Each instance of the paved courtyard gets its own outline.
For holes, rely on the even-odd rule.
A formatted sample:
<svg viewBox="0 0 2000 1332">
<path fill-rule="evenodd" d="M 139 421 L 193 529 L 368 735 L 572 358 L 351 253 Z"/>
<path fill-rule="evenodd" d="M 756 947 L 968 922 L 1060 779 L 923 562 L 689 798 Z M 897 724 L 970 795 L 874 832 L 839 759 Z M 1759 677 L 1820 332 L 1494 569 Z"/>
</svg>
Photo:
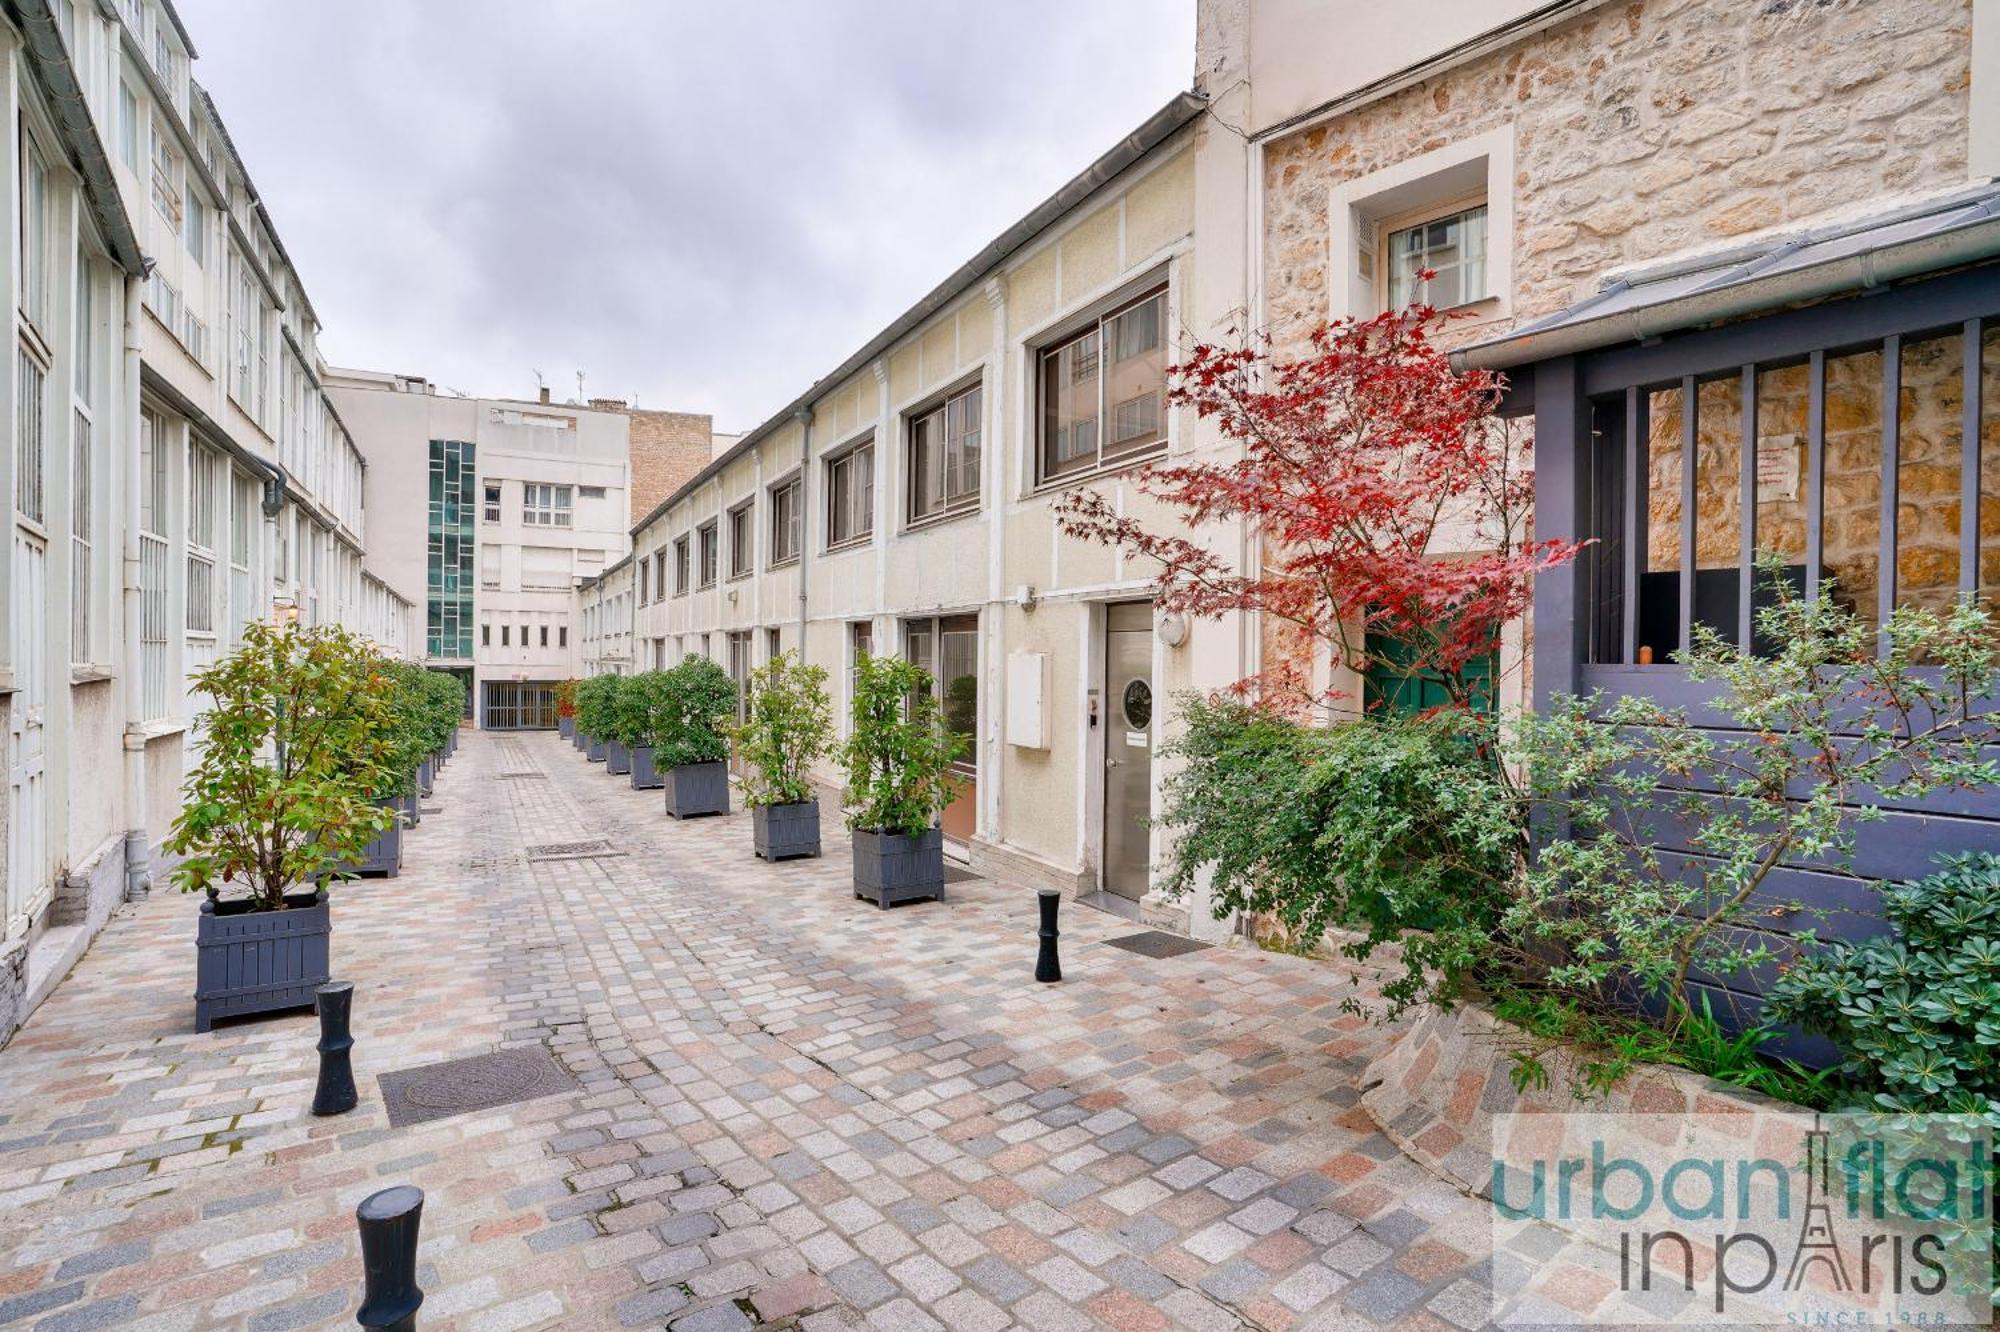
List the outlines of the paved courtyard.
<svg viewBox="0 0 2000 1332">
<path fill-rule="evenodd" d="M 1357 1106 L 1359 1071 L 1385 1035 L 1339 1010 L 1353 990 L 1341 969 L 1239 947 L 1153 960 L 1106 944 L 1137 927 L 1081 906 L 1065 907 L 1062 984 L 1034 984 L 1035 894 L 989 880 L 953 884 L 948 901 L 880 911 L 850 896 L 846 840 L 831 826 L 824 860 L 767 866 L 751 857 L 746 816 L 674 824 L 656 791 L 635 792 L 553 735 L 467 735 L 408 842 L 403 876 L 342 886 L 335 901 L 334 973 L 354 981 L 358 1110 L 331 1120 L 310 1117 L 317 1025 L 307 1013 L 192 1030 L 194 902 L 163 887 L 121 916 L 0 1057 L 0 1329 L 350 1328 L 361 1286 L 353 1207 L 386 1183 L 411 1182 L 426 1190 L 421 1269 L 425 1332 L 561 1328 L 1043 1329 L 1477 1327 L 1482 1320 L 1486 1210 L 1403 1159 Z M 500 1108 L 390 1128 L 377 1076 L 451 1058 L 540 1044 L 575 1075 L 575 1089 Z"/>
</svg>

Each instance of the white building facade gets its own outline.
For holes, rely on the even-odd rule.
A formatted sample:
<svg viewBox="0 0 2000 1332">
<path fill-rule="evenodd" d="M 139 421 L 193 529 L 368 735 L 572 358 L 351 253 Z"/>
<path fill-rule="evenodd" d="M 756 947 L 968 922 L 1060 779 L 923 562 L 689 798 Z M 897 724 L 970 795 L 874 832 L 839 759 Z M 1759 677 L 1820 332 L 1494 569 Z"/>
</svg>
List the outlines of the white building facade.
<svg viewBox="0 0 2000 1332">
<path fill-rule="evenodd" d="M 74 0 L 20 0 L 0 8 L 0 57 L 12 132 L 0 200 L 20 241 L 0 259 L 0 290 L 16 314 L 16 349 L 0 389 L 13 440 L 0 459 L 0 487 L 11 499 L 10 539 L 0 548 L 6 631 L 0 642 L 0 694 L 8 767 L 4 912 L 0 910 L 0 1040 L 73 962 L 117 902 L 159 879 L 160 845 L 176 812 L 199 703 L 189 679 L 238 640 L 247 621 L 271 618 L 345 624 L 397 653 L 412 647 L 412 604 L 362 569 L 364 463 L 321 387 L 316 316 L 210 100 L 191 76 L 193 45 L 170 5 L 153 0 L 99 6 Z"/>
</svg>

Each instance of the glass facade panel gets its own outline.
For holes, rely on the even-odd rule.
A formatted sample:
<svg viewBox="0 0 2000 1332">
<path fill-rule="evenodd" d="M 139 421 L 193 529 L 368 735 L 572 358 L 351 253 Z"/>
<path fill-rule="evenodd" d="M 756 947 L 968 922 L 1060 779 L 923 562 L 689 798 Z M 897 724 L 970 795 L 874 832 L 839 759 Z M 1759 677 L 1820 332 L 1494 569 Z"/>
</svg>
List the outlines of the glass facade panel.
<svg viewBox="0 0 2000 1332">
<path fill-rule="evenodd" d="M 428 547 L 427 654 L 434 658 L 470 658 L 473 654 L 473 607 L 475 544 L 474 532 L 475 498 L 474 444 L 462 441 L 431 440 L 429 462 L 430 484 Z"/>
</svg>

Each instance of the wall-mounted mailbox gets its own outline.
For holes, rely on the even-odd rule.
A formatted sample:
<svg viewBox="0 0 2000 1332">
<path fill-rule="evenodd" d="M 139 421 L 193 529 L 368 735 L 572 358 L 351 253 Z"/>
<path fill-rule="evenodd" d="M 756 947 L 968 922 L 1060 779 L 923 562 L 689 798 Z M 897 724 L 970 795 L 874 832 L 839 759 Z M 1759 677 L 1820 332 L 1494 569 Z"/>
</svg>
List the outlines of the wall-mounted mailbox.
<svg viewBox="0 0 2000 1332">
<path fill-rule="evenodd" d="M 1012 746 L 1029 749 L 1047 749 L 1049 745 L 1048 703 L 1050 686 L 1050 656 L 1045 652 L 1015 651 L 1008 654 L 1006 676 L 1006 740 Z"/>
</svg>

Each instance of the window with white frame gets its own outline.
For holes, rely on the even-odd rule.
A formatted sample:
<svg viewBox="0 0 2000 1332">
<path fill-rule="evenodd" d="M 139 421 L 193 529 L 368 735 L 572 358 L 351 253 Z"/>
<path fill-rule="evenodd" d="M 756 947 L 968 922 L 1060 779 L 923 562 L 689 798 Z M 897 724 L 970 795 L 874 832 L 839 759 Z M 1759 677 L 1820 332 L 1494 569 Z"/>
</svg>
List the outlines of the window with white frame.
<svg viewBox="0 0 2000 1332">
<path fill-rule="evenodd" d="M 95 425 L 92 399 L 95 307 L 89 256 L 79 252 L 76 262 L 76 287 L 72 367 L 71 566 L 72 598 L 71 663 L 88 664 L 100 660 L 95 652 L 99 590 L 95 560 L 95 507 L 92 489 L 97 474 Z"/>
<path fill-rule="evenodd" d="M 23 129 L 20 140 L 20 220 L 19 249 L 21 272 L 20 308 L 29 323 L 45 335 L 48 328 L 48 305 L 50 297 L 50 231 L 49 174 L 45 159 L 31 136 Z"/>
<path fill-rule="evenodd" d="M 705 589 L 714 585 L 717 580 L 719 563 L 719 535 L 717 523 L 712 520 L 699 528 L 697 534 L 698 586 Z"/>
<path fill-rule="evenodd" d="M 161 720 L 169 716 L 170 698 L 167 675 L 170 662 L 171 607 L 167 541 L 171 468 L 164 422 L 151 410 L 142 410 L 140 424 L 140 515 L 141 669 L 144 710 L 147 720 Z"/>
<path fill-rule="evenodd" d="M 185 242 L 187 253 L 198 266 L 204 264 L 206 256 L 206 236 L 209 212 L 198 190 L 190 186 L 185 197 L 186 211 Z"/>
<path fill-rule="evenodd" d="M 796 477 L 773 488 L 771 492 L 771 530 L 770 567 L 776 567 L 799 558 L 802 534 L 801 481 Z"/>
<path fill-rule="evenodd" d="M 130 85 L 122 80 L 119 84 L 116 127 L 119 155 L 126 167 L 136 175 L 139 169 L 139 114 L 137 98 Z"/>
<path fill-rule="evenodd" d="M 182 222 L 182 159 L 162 125 L 156 120 L 152 130 L 151 175 L 151 191 L 154 207 L 177 235 Z"/>
<path fill-rule="evenodd" d="M 232 470 L 232 502 L 230 532 L 230 613 L 227 627 L 232 645 L 241 641 L 244 624 L 257 615 L 252 567 L 258 521 L 258 485 L 254 478 Z"/>
<path fill-rule="evenodd" d="M 654 575 L 653 580 L 655 601 L 663 600 L 668 596 L 667 573 L 667 552 L 663 549 L 653 554 Z"/>
<path fill-rule="evenodd" d="M 47 448 L 45 402 L 47 367 L 36 350 L 27 345 L 25 340 L 17 347 L 16 410 L 16 444 L 14 506 L 19 520 L 39 528 L 47 522 L 45 465 Z"/>
<path fill-rule="evenodd" d="M 483 522 L 496 524 L 501 521 L 502 496 L 501 483 L 496 481 L 483 482 Z"/>
<path fill-rule="evenodd" d="M 525 525 L 567 528 L 572 526 L 573 492 L 571 485 L 527 482 L 524 486 L 524 500 L 523 519 Z"/>
<path fill-rule="evenodd" d="M 1165 447 L 1166 341 L 1166 291 L 1162 287 L 1104 313 L 1039 353 L 1039 421 L 1038 480 L 1042 482 L 1122 462 Z"/>
<path fill-rule="evenodd" d="M 978 506 L 980 491 L 981 420 L 982 388 L 977 384 L 951 395 L 933 407 L 910 418 L 908 458 L 909 492 L 906 516 L 911 523 Z"/>
<path fill-rule="evenodd" d="M 185 629 L 192 634 L 212 634 L 215 629 L 215 571 L 221 479 L 225 472 L 219 453 L 197 442 L 189 450 L 188 465 Z"/>
<path fill-rule="evenodd" d="M 1466 312 L 1477 321 L 1507 318 L 1510 312 L 1514 171 L 1513 126 L 1501 126 L 1331 186 L 1328 197 L 1329 317 L 1365 319 L 1417 303 Z M 1437 275 L 1426 284 L 1416 276 L 1427 269 Z"/>
<path fill-rule="evenodd" d="M 690 538 L 684 535 L 676 540 L 673 547 L 674 571 L 674 592 L 676 596 L 686 594 L 691 588 L 691 571 Z"/>
<path fill-rule="evenodd" d="M 827 545 L 831 548 L 865 540 L 872 532 L 874 485 L 874 447 L 870 441 L 849 449 L 826 462 L 827 524 Z"/>
<path fill-rule="evenodd" d="M 729 575 L 732 579 L 746 576 L 754 570 L 754 500 L 746 500 L 729 511 L 727 515 L 727 531 L 729 550 Z"/>
<path fill-rule="evenodd" d="M 1398 310 L 1422 303 L 1446 310 L 1483 300 L 1489 294 L 1485 276 L 1487 208 L 1483 202 L 1397 227 L 1384 223 L 1381 260 L 1389 310 Z M 1427 280 L 1420 276 L 1427 271 L 1433 275 Z"/>
</svg>

